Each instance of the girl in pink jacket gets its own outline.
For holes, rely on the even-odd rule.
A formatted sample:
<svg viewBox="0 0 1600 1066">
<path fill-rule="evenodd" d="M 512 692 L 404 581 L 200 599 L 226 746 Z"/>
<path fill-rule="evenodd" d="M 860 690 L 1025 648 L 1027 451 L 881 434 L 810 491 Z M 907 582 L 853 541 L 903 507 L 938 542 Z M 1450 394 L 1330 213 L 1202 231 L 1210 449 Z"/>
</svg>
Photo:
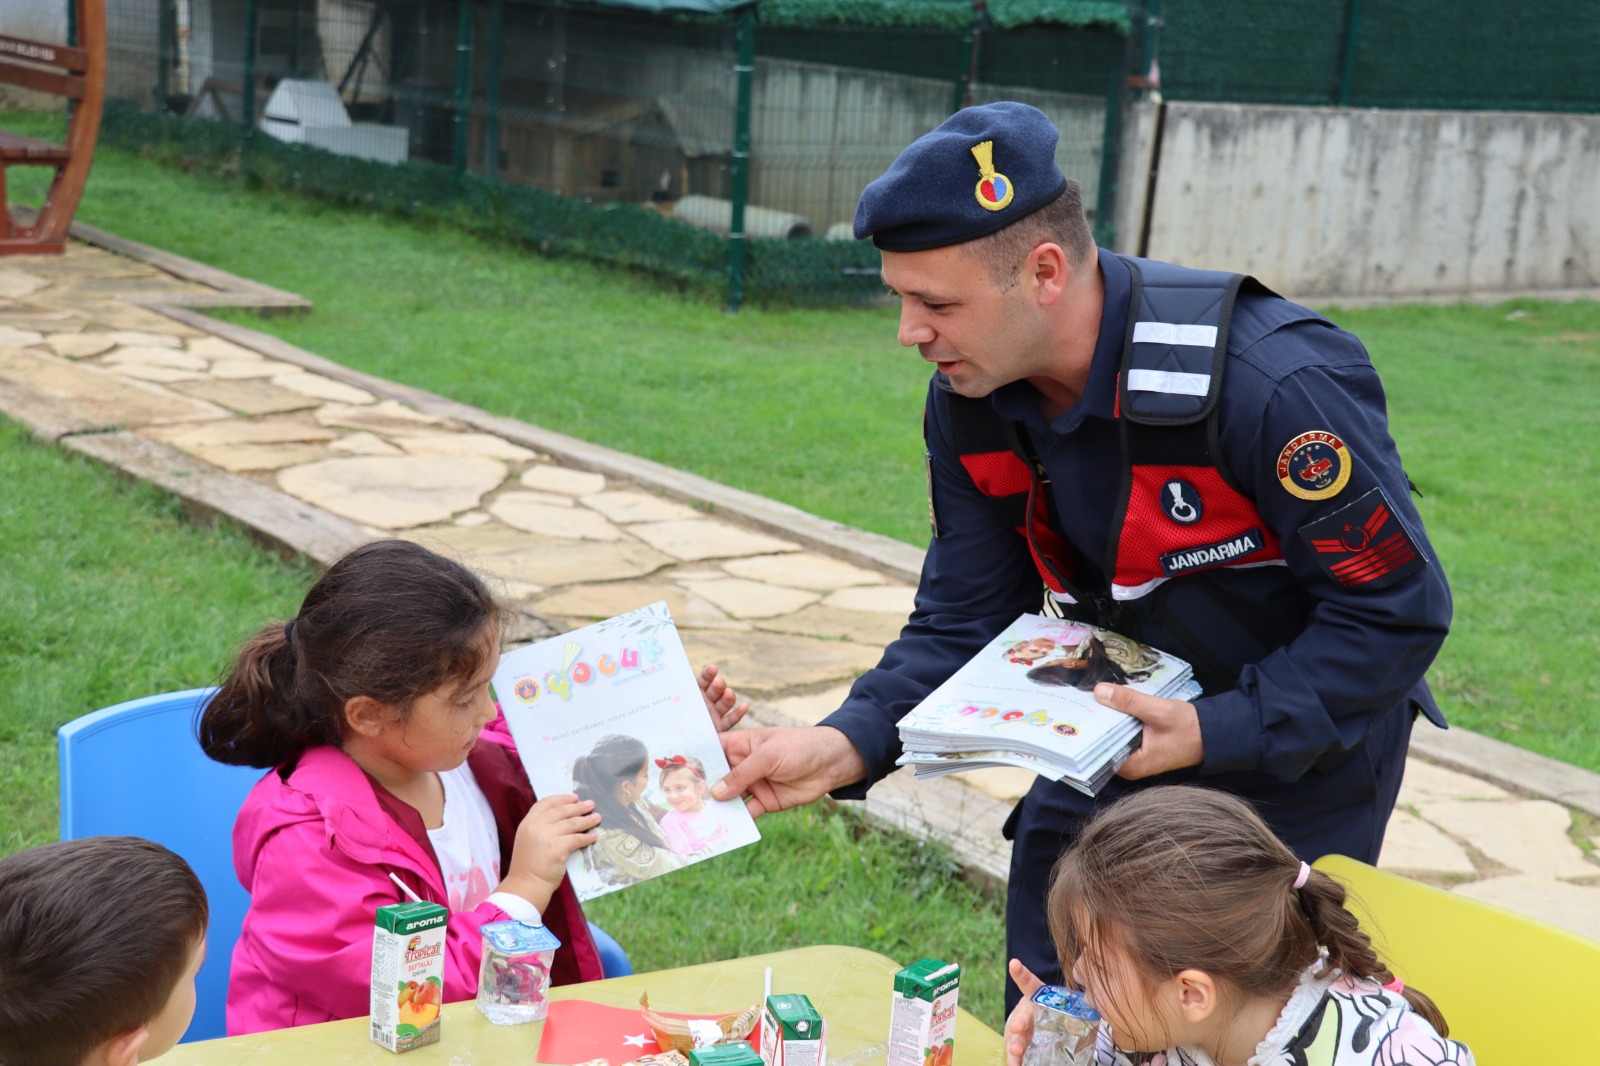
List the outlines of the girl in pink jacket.
<svg viewBox="0 0 1600 1066">
<path fill-rule="evenodd" d="M 510 918 L 543 922 L 562 942 L 551 971 L 556 984 L 601 979 L 600 958 L 564 869 L 569 853 L 595 841 L 593 804 L 565 794 L 536 799 L 487 686 L 497 664 L 502 607 L 472 571 L 414 544 L 395 540 L 367 543 L 336 562 L 312 587 L 294 620 L 266 628 L 245 645 L 231 673 L 205 708 L 198 727 L 203 748 L 219 762 L 271 768 L 245 800 L 234 830 L 235 870 L 252 899 L 232 959 L 227 1014 L 230 1035 L 367 1015 L 374 911 L 405 899 L 392 874 L 422 898 L 449 907 L 445 1000 L 471 999 L 476 993 L 483 923 Z M 734 699 L 719 683 L 716 695 L 730 708 Z"/>
</svg>

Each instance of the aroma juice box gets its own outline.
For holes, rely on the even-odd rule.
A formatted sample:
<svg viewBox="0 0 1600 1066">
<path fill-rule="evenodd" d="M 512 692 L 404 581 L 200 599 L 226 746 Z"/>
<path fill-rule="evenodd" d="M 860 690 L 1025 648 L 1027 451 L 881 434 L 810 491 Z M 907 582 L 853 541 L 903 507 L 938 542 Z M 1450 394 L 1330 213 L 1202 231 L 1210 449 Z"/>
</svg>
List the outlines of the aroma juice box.
<svg viewBox="0 0 1600 1066">
<path fill-rule="evenodd" d="M 761 1059 L 768 1066 L 826 1066 L 826 1025 L 806 995 L 797 994 L 770 995 L 766 1000 L 761 1026 Z"/>
<path fill-rule="evenodd" d="M 371 969 L 371 1039 L 392 1051 L 401 1052 L 436 1042 L 440 1039 L 440 1014 L 445 955 L 444 950 L 448 912 L 444 906 L 425 902 L 409 902 L 382 906 L 376 912 Z"/>
<path fill-rule="evenodd" d="M 889 1038 L 888 1066 L 951 1066 L 954 1048 L 954 1034 L 960 974 L 959 965 L 932 959 L 922 959 L 895 974 Z"/>
</svg>

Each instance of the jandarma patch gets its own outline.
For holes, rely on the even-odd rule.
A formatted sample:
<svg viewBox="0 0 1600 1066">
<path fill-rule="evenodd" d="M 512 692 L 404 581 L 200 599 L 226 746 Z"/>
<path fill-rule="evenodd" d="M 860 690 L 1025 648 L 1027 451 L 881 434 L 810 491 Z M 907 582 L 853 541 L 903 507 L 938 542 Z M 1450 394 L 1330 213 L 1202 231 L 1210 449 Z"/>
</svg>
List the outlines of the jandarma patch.
<svg viewBox="0 0 1600 1066">
<path fill-rule="evenodd" d="M 1308 431 L 1297 436 L 1287 443 L 1280 452 L 1276 466 L 1276 474 L 1284 488 L 1296 497 L 1308 500 L 1320 500 L 1333 497 L 1343 490 L 1350 479 L 1353 457 L 1343 441 L 1335 434 L 1325 431 Z"/>
<path fill-rule="evenodd" d="M 1300 529 L 1299 533 L 1325 572 L 1346 587 L 1376 590 L 1389 585 L 1426 567 L 1428 561 L 1397 517 L 1382 487 L 1376 487 L 1343 508 Z"/>
<path fill-rule="evenodd" d="M 1009 178 L 995 170 L 992 159 L 993 141 L 983 141 L 971 148 L 971 152 L 979 166 L 980 178 L 975 188 L 975 197 L 981 206 L 990 211 L 1000 211 L 1012 202 L 1015 190 Z"/>
<path fill-rule="evenodd" d="M 1168 578 L 1189 572 L 1232 563 L 1263 549 L 1265 541 L 1261 530 L 1252 528 L 1233 537 L 1164 554 L 1158 559 L 1164 573 Z"/>
</svg>

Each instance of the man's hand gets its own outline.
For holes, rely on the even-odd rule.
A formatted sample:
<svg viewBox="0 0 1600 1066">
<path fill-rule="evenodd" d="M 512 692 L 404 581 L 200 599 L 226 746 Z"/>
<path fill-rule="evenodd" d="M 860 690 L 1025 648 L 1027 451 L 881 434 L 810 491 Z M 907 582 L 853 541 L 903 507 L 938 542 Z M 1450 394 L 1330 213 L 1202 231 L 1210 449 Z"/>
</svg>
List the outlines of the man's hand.
<svg viewBox="0 0 1600 1066">
<path fill-rule="evenodd" d="M 1131 781 L 1178 769 L 1201 765 L 1204 755 L 1203 743 L 1196 708 L 1188 702 L 1151 696 L 1120 685 L 1101 683 L 1095 687 L 1094 696 L 1099 703 L 1135 717 L 1144 724 L 1141 744 L 1118 771 L 1118 776 Z"/>
<path fill-rule="evenodd" d="M 755 816 L 813 802 L 834 789 L 866 778 L 868 769 L 863 758 L 842 732 L 830 726 L 744 729 L 722 733 L 720 738 L 731 768 L 730 773 L 712 786 L 712 796 L 718 800 L 746 796 L 748 810 Z"/>
<path fill-rule="evenodd" d="M 1019 1066 L 1032 1038 L 1034 1025 L 1034 1006 L 1029 997 L 1045 984 L 1016 958 L 1009 961 L 1009 974 L 1021 992 L 1022 998 L 1006 1020 L 1003 1033 L 1005 1044 L 1005 1066 Z"/>
</svg>

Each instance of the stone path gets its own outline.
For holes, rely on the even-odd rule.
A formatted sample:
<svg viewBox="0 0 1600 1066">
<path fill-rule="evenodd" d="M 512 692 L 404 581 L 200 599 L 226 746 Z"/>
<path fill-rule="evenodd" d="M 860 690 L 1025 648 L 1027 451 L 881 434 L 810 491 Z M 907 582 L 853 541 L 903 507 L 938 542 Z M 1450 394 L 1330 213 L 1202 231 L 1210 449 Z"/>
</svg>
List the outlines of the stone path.
<svg viewBox="0 0 1600 1066">
<path fill-rule="evenodd" d="M 81 226 L 102 248 L 74 242 L 65 256 L 0 258 L 0 414 L 24 422 L 39 436 L 175 492 L 201 513 L 229 516 L 274 545 L 326 562 L 370 536 L 403 536 L 453 552 L 500 581 L 522 612 L 516 639 L 534 639 L 660 599 L 668 603 L 694 660 L 715 662 L 757 705 L 753 716 L 765 723 L 817 721 L 838 705 L 855 675 L 874 664 L 909 612 L 920 551 L 714 483 L 343 368 L 259 332 L 214 320 L 192 309 L 232 302 L 270 308 L 304 305 L 298 298 Z M 1380 865 L 1600 938 L 1600 777 L 1457 730 L 1442 734 L 1422 726 Z M 951 842 L 974 873 L 1003 881 L 1007 854 L 998 826 L 1032 777 L 1001 769 L 917 784 L 901 773 L 874 788 L 867 811 L 881 821 Z"/>
</svg>

